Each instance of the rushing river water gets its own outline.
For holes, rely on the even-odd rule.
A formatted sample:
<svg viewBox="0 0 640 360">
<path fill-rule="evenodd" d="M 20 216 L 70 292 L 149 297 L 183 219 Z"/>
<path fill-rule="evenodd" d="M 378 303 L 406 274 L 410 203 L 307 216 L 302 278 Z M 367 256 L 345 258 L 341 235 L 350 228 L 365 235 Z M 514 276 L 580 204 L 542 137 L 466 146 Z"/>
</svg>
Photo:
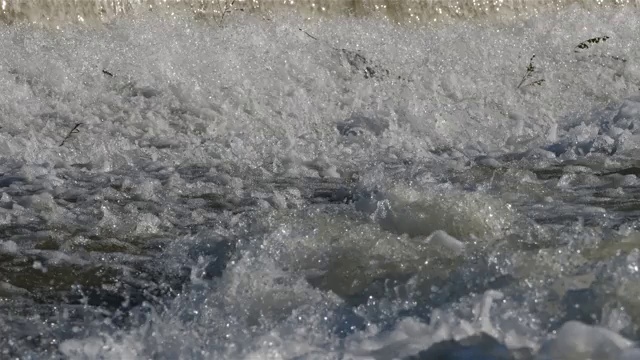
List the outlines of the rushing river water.
<svg viewBox="0 0 640 360">
<path fill-rule="evenodd" d="M 640 236 L 640 11 L 634 4 L 605 6 L 583 3 L 538 2 L 528 13 L 524 2 L 508 4 L 509 12 L 461 2 L 466 12 L 444 11 L 432 22 L 416 23 L 438 12 L 431 2 L 320 2 L 278 6 L 255 2 L 214 6 L 205 1 L 177 2 L 170 6 L 158 1 L 44 1 L 32 3 L 6 0 L 2 2 L 0 33 L 0 358 L 39 359 L 537 359 L 640 359 Z"/>
</svg>

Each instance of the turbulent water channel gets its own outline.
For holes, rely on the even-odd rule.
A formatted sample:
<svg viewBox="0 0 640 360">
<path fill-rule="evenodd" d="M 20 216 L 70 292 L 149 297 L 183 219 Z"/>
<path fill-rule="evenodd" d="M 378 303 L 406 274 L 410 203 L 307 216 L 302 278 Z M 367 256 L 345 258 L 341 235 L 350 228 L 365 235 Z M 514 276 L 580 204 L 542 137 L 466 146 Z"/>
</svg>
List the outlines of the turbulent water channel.
<svg viewBox="0 0 640 360">
<path fill-rule="evenodd" d="M 511 19 L 480 16 L 435 24 L 399 24 L 393 19 L 349 14 L 313 17 L 293 11 L 238 11 L 212 13 L 136 11 L 78 22 L 76 2 L 46 2 L 50 14 L 72 14 L 72 20 L 38 15 L 16 2 L 4 2 L 0 32 L 0 359 L 536 359 L 640 359 L 640 222 L 640 12 L 636 6 L 593 7 L 576 4 Z"/>
</svg>

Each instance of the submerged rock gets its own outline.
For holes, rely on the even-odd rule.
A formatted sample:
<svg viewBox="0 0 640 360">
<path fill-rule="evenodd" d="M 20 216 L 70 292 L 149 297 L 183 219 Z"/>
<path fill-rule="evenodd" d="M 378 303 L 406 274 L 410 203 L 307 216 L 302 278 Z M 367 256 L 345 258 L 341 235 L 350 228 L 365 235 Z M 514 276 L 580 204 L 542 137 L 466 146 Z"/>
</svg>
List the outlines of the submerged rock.
<svg viewBox="0 0 640 360">
<path fill-rule="evenodd" d="M 500 360 L 510 360 L 523 359 L 520 357 L 516 358 L 504 345 L 500 343 L 494 338 L 482 332 L 481 334 L 462 339 L 458 341 L 454 340 L 448 340 L 437 343 L 425 350 L 420 352 L 416 355 L 405 358 L 405 360 Z"/>
<path fill-rule="evenodd" d="M 381 136 L 389 127 L 389 123 L 382 119 L 364 116 L 362 115 L 353 115 L 345 120 L 338 123 L 336 127 L 340 134 L 344 136 L 360 136 L 367 132 L 371 133 L 376 136 Z"/>
</svg>

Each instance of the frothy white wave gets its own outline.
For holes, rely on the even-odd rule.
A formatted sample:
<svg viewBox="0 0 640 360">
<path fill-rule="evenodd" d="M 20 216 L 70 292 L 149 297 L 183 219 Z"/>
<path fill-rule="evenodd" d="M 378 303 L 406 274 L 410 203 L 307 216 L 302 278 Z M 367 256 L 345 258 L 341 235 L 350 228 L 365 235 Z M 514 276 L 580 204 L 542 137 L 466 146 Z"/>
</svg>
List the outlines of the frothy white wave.
<svg viewBox="0 0 640 360">
<path fill-rule="evenodd" d="M 628 250 L 637 244 L 637 159 L 640 130 L 638 12 L 633 6 L 588 12 L 578 6 L 551 14 L 505 23 L 462 22 L 435 28 L 399 27 L 378 19 L 331 18 L 308 23 L 293 14 L 276 21 L 238 14 L 224 26 L 211 26 L 185 14 L 118 16 L 97 27 L 66 23 L 57 30 L 21 24 L 0 27 L 0 152 L 0 220 L 7 237 L 1 240 L 2 295 L 23 298 L 55 289 L 62 291 L 81 280 L 102 290 L 133 284 L 145 289 L 163 273 L 179 273 L 189 284 L 170 296 L 168 307 L 127 329 L 108 327 L 111 317 L 93 322 L 61 316 L 55 336 L 47 318 L 33 332 L 66 341 L 46 343 L 70 358 L 120 358 L 150 356 L 173 358 L 256 358 L 265 353 L 274 358 L 382 358 L 414 354 L 437 342 L 487 333 L 510 351 L 522 347 L 551 358 L 588 356 L 630 359 L 638 353 L 623 335 L 638 323 L 638 254 Z M 2 330 L 10 329 L 11 347 L 39 353 L 21 332 L 29 327 L 10 327 L 12 318 L 0 317 Z M 83 278 L 74 270 L 91 266 L 98 269 Z M 576 297 L 590 312 L 573 307 Z M 67 311 L 80 305 L 59 304 Z"/>
</svg>

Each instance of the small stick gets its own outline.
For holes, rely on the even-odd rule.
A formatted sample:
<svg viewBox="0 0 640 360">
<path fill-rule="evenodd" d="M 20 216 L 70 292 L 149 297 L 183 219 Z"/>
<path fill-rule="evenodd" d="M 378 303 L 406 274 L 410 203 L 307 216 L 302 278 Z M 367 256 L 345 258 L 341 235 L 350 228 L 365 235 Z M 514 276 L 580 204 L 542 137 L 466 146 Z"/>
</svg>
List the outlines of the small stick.
<svg viewBox="0 0 640 360">
<path fill-rule="evenodd" d="M 234 4 L 236 0 L 232 0 L 229 4 L 228 1 L 229 0 L 225 0 L 225 3 L 224 8 L 222 11 L 220 22 L 223 22 L 224 18 L 226 14 L 231 12 Z"/>
<path fill-rule="evenodd" d="M 321 40 L 316 37 L 310 34 L 301 28 L 298 29 L 301 31 L 309 37 L 317 41 L 319 41 Z"/>
<path fill-rule="evenodd" d="M 60 147 L 63 146 L 67 139 L 68 140 L 73 134 L 78 133 L 80 133 L 78 127 L 83 124 L 81 123 L 77 123 L 71 130 L 59 145 Z"/>
<path fill-rule="evenodd" d="M 112 74 L 114 73 L 112 73 L 108 71 L 103 69 L 102 72 L 102 73 L 111 77 L 115 76 Z"/>
<path fill-rule="evenodd" d="M 322 42 L 323 43 L 328 46 L 334 50 L 341 51 L 350 51 L 348 50 L 335 47 L 329 43 L 309 33 L 301 28 L 298 29 L 301 31 L 307 36 L 316 41 Z"/>
<path fill-rule="evenodd" d="M 578 52 L 581 50 L 588 49 L 590 44 L 598 44 L 598 43 L 607 41 L 610 37 L 605 35 L 606 36 L 596 37 L 592 38 L 584 41 L 577 45 L 574 51 Z"/>
<path fill-rule="evenodd" d="M 530 60 L 529 64 L 526 70 L 526 73 L 523 77 L 520 83 L 518 84 L 517 88 L 520 88 L 528 78 L 530 78 L 532 74 L 535 70 L 535 68 L 533 64 L 533 60 L 535 57 L 535 55 L 533 55 Z"/>
</svg>

